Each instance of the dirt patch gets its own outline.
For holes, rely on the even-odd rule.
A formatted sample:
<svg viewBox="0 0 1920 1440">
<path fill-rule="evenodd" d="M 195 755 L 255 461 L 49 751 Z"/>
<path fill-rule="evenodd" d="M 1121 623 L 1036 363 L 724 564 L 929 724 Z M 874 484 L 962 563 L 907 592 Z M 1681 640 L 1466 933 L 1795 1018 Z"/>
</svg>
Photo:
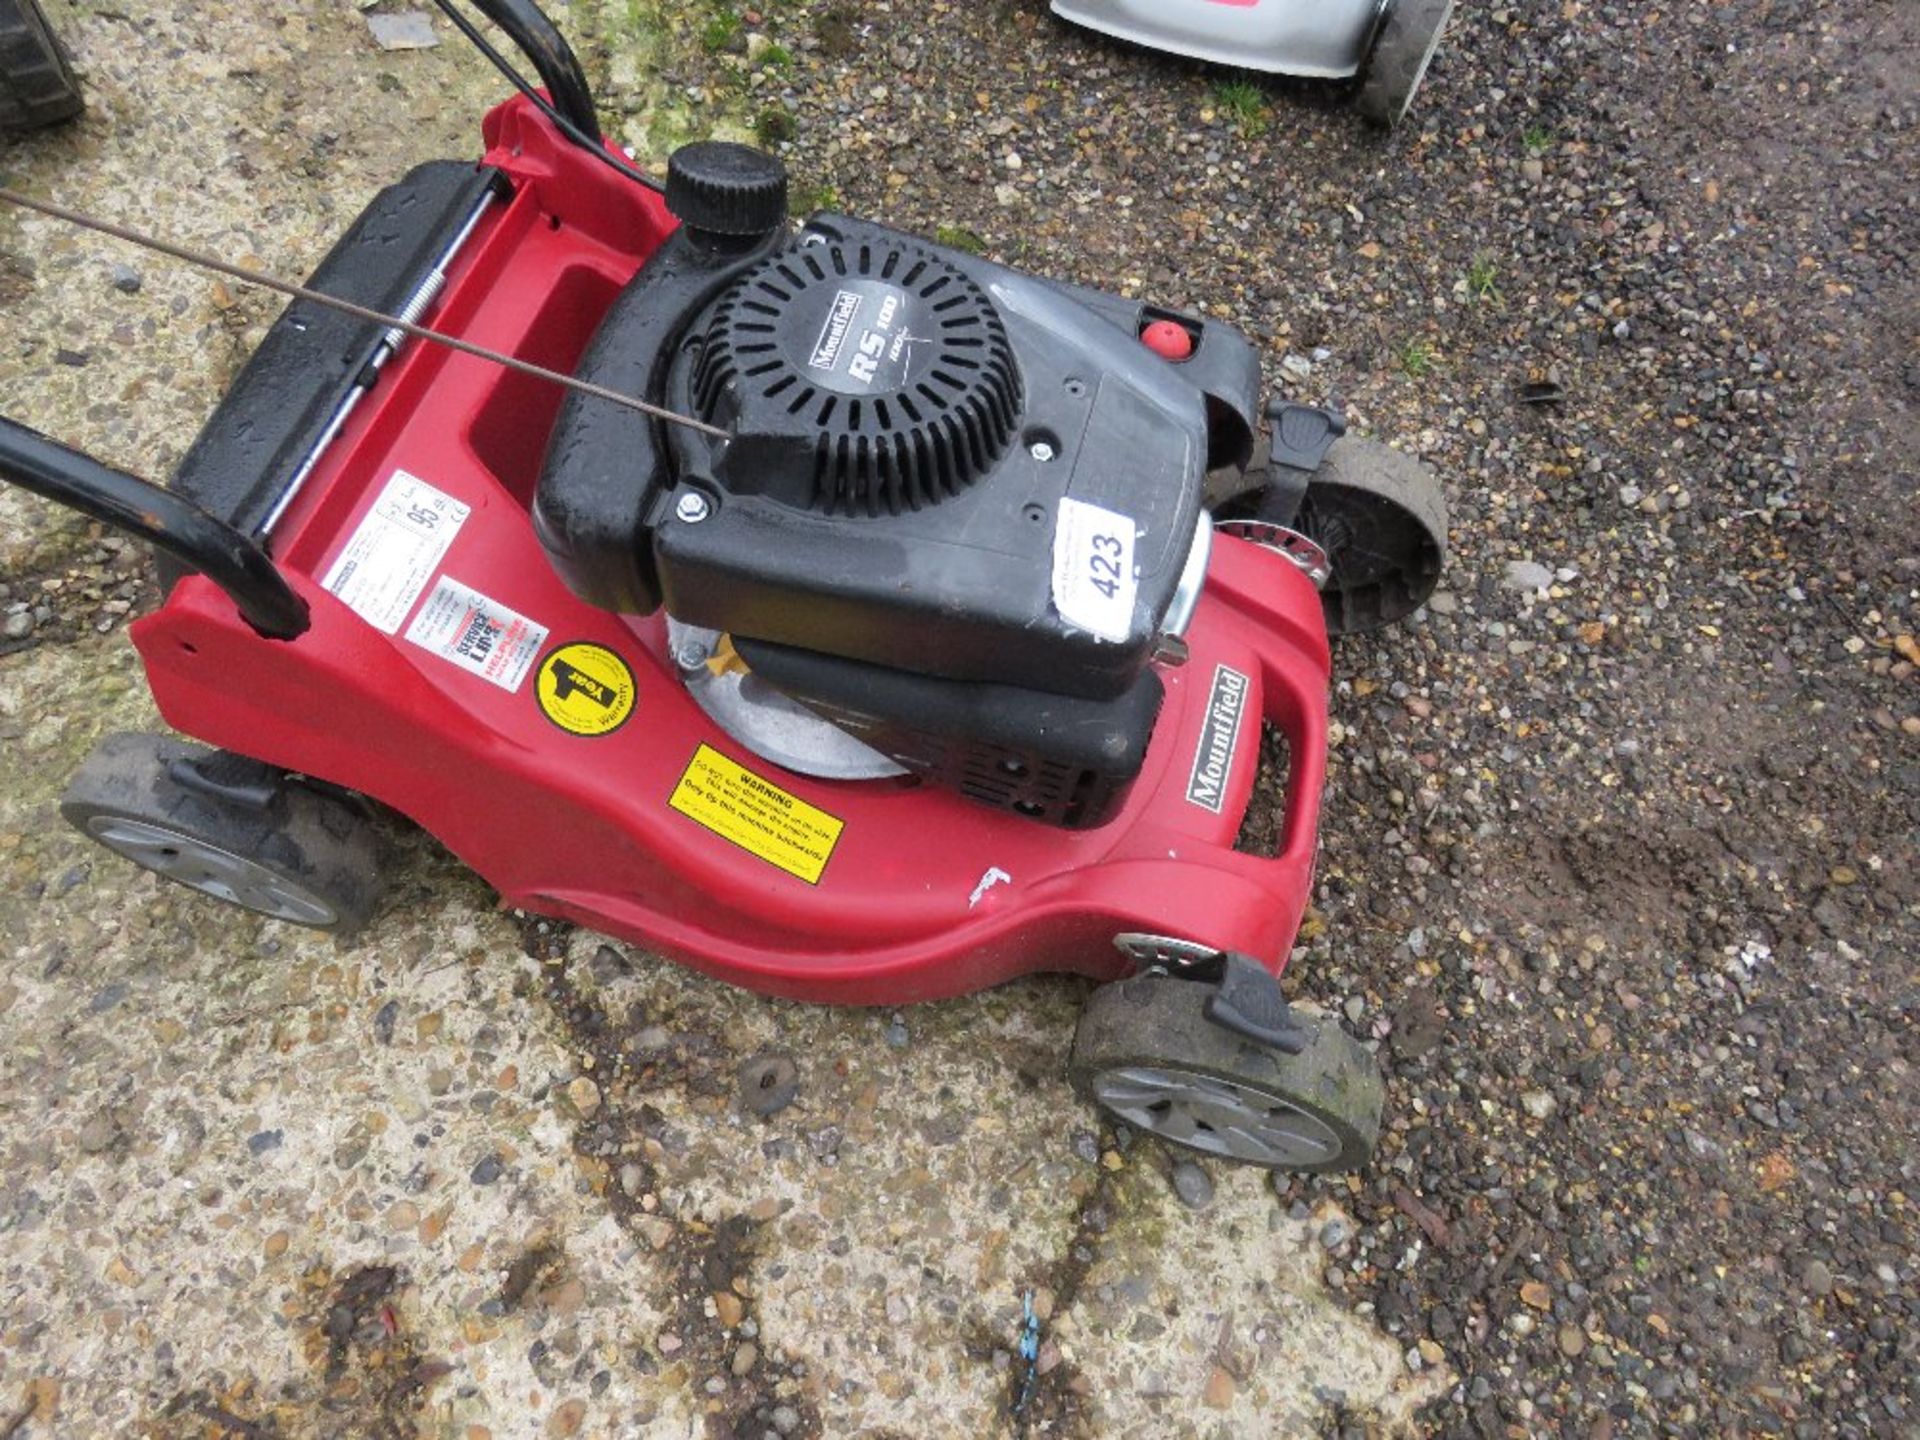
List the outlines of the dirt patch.
<svg viewBox="0 0 1920 1440">
<path fill-rule="evenodd" d="M 36 273 L 31 261 L 13 250 L 0 250 L 0 305 L 11 306 L 25 299 L 34 287 Z"/>
<path fill-rule="evenodd" d="M 756 1440 L 771 1428 L 786 1436 L 820 1436 L 819 1412 L 782 1365 L 754 1310 L 753 1268 L 775 1208 L 708 1219 L 675 1214 L 664 1201 L 659 1165 L 676 1142 L 661 1112 L 645 1098 L 663 1085 L 712 1096 L 725 1085 L 729 1058 L 709 1035 L 684 1031 L 671 1044 L 636 1054 L 636 1040 L 650 1039 L 644 1012 L 614 1018 L 568 972 L 563 924 L 527 921 L 521 928 L 528 955 L 543 962 L 544 997 L 585 1059 L 584 1087 L 568 1092 L 579 1115 L 573 1141 L 620 1226 L 670 1268 L 670 1323 L 660 1334 L 639 1340 L 633 1363 L 687 1389 L 701 1412 L 707 1440 Z M 521 1294 L 560 1261 L 556 1247 L 542 1245 L 517 1261 L 507 1284 L 522 1276 Z M 630 965 L 617 947 L 601 945 L 590 963 L 610 979 Z"/>
<path fill-rule="evenodd" d="M 392 1266 L 362 1266 L 339 1275 L 317 1266 L 303 1277 L 301 1292 L 309 1304 L 302 1347 L 315 1378 L 311 1392 L 265 1397 L 248 1377 L 219 1387 L 203 1386 L 181 1391 L 161 1411 L 156 1432 L 162 1436 L 197 1437 L 212 1433 L 244 1440 L 277 1440 L 292 1435 L 368 1437 L 372 1440 L 410 1440 L 430 1433 L 423 1425 L 423 1410 L 434 1386 L 453 1372 L 450 1364 L 424 1355 L 408 1327 L 405 1277 Z"/>
<path fill-rule="evenodd" d="M 1039 1304 L 1031 1330 L 1034 1353 L 1029 1356 L 1016 1348 L 1007 1380 L 1006 1415 L 1016 1436 L 1089 1434 L 1092 1417 L 1087 1404 L 1092 1387 L 1080 1367 L 1065 1359 L 1049 1334 L 1050 1324 L 1069 1312 L 1078 1301 L 1101 1244 L 1122 1201 L 1120 1167 L 1103 1163 L 1094 1173 L 1094 1182 L 1075 1207 L 1068 1243 L 1049 1266 L 1030 1278 L 1023 1291 L 1030 1306 L 1037 1297 Z M 1005 1346 L 1012 1337 L 996 1337 L 995 1346 Z M 1117 1160 L 1120 1151 L 1109 1149 Z"/>
</svg>

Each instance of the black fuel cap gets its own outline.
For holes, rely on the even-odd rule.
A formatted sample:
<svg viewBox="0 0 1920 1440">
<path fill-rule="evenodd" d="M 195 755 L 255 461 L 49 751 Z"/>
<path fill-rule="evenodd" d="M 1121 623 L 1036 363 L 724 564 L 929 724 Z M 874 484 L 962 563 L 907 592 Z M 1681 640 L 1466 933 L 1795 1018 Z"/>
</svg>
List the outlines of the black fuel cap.
<svg viewBox="0 0 1920 1440">
<path fill-rule="evenodd" d="M 683 146 L 670 155 L 665 193 L 668 210 L 688 228 L 730 238 L 766 235 L 783 224 L 787 217 L 787 178 L 785 165 L 778 158 L 744 144 L 707 140 Z"/>
</svg>

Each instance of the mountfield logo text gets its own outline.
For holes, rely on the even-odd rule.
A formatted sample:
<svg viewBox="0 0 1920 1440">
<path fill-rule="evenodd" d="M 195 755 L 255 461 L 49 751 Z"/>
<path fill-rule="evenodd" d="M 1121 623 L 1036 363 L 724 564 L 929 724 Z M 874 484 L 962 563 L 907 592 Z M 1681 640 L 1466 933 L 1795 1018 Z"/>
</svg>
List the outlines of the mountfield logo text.
<svg viewBox="0 0 1920 1440">
<path fill-rule="evenodd" d="M 863 306 L 863 297 L 855 291 L 840 290 L 836 294 L 820 332 L 808 362 L 813 369 L 832 370 L 840 355 L 848 332 Z"/>
<path fill-rule="evenodd" d="M 1192 803 L 1217 814 L 1222 812 L 1238 733 L 1244 712 L 1250 682 L 1249 677 L 1225 665 L 1219 665 L 1215 671 L 1206 715 L 1187 790 L 1187 799 Z"/>
</svg>

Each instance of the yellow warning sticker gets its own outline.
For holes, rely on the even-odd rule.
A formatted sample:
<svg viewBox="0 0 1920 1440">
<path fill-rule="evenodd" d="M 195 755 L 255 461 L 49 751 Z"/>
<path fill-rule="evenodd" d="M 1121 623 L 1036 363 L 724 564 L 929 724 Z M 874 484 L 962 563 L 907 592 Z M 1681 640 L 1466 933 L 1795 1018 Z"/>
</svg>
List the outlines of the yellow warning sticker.
<svg viewBox="0 0 1920 1440">
<path fill-rule="evenodd" d="M 542 713 L 560 728 L 580 737 L 599 737 L 615 731 L 629 718 L 636 704 L 636 682 L 632 671 L 618 655 L 603 646 L 586 642 L 575 642 L 556 647 L 540 663 L 534 693 Z"/>
<path fill-rule="evenodd" d="M 808 883 L 817 884 L 840 838 L 844 822 L 755 774 L 702 743 L 669 799 L 672 808 L 728 841 Z"/>
</svg>

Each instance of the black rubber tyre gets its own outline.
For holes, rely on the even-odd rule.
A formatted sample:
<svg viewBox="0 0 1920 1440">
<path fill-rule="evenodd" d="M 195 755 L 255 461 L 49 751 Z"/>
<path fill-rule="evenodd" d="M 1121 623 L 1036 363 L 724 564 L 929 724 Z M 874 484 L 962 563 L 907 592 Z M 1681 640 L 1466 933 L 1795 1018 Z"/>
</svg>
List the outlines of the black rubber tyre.
<svg viewBox="0 0 1920 1440">
<path fill-rule="evenodd" d="M 36 129 L 68 120 L 80 114 L 84 106 L 77 79 L 37 0 L 0 0 L 0 130 L 14 131 Z"/>
<path fill-rule="evenodd" d="M 1080 1018 L 1068 1067 L 1075 1091 L 1115 1118 L 1169 1143 L 1219 1158 L 1287 1171 L 1338 1172 L 1365 1166 L 1377 1140 L 1385 1089 L 1373 1056 L 1330 1017 L 1295 1013 L 1316 1028 L 1313 1041 L 1296 1057 L 1244 1040 L 1207 1020 L 1202 1009 L 1212 985 L 1149 973 L 1096 989 Z"/>
<path fill-rule="evenodd" d="M 148 870 L 208 895 L 265 915 L 341 935 L 357 932 L 371 919 L 381 893 L 380 846 L 369 819 L 343 800 L 282 779 L 264 810 L 183 786 L 169 770 L 176 761 L 198 761 L 215 753 L 201 746 L 163 736 L 123 733 L 104 737 L 75 775 L 61 801 L 62 816 L 88 837 Z"/>
<path fill-rule="evenodd" d="M 1390 128 L 1397 125 L 1409 108 L 1443 35 L 1456 0 L 1392 0 L 1375 39 L 1354 104 L 1368 119 Z"/>
<path fill-rule="evenodd" d="M 1415 458 L 1376 441 L 1348 437 L 1336 443 L 1311 481 L 1292 526 L 1319 544 L 1328 553 L 1333 573 L 1321 592 L 1329 634 L 1348 634 L 1377 629 L 1405 618 L 1422 606 L 1437 586 L 1445 565 L 1448 522 L 1444 493 L 1436 474 Z"/>
</svg>

